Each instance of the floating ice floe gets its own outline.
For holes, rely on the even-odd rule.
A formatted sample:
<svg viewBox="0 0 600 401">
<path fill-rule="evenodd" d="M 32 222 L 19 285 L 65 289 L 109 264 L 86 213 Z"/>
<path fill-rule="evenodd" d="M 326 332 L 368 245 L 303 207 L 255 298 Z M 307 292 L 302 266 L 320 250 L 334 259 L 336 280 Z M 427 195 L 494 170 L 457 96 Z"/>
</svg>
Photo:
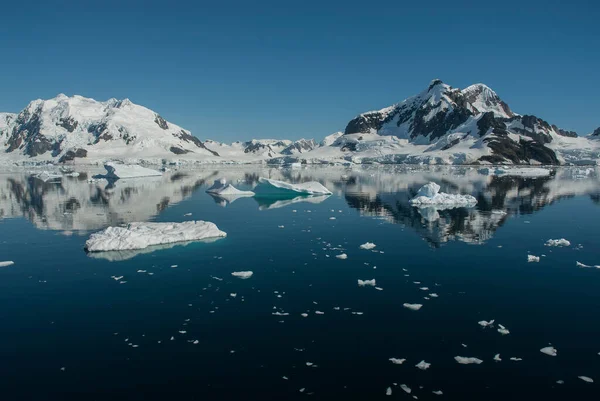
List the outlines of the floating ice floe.
<svg viewBox="0 0 600 401">
<path fill-rule="evenodd" d="M 540 352 L 550 356 L 557 356 L 557 351 L 554 347 L 550 346 L 540 349 Z"/>
<path fill-rule="evenodd" d="M 400 388 L 408 394 L 410 394 L 412 392 L 411 388 L 404 384 L 402 384 L 401 383 Z"/>
<path fill-rule="evenodd" d="M 247 279 L 251 277 L 252 277 L 253 273 L 252 271 L 242 271 L 238 272 L 234 272 L 230 274 L 233 276 L 242 279 Z"/>
<path fill-rule="evenodd" d="M 488 321 L 483 320 L 478 322 L 479 325 L 485 328 L 492 326 L 495 321 L 496 320 L 492 320 Z"/>
<path fill-rule="evenodd" d="M 162 176 L 162 172 L 148 168 L 137 165 L 119 164 L 110 162 L 103 165 L 107 172 L 106 175 L 107 178 L 117 179 L 134 178 L 145 177 L 158 176 Z"/>
<path fill-rule="evenodd" d="M 274 180 L 260 177 L 257 185 L 254 189 L 255 195 L 259 197 L 281 196 L 285 197 L 289 196 L 308 195 L 329 195 L 333 193 L 318 182 L 313 181 L 297 184 L 293 184 L 281 181 Z"/>
<path fill-rule="evenodd" d="M 376 281 L 375 279 L 367 280 L 362 280 L 358 279 L 358 285 L 361 286 L 376 286 Z"/>
<path fill-rule="evenodd" d="M 559 239 L 550 239 L 546 241 L 545 246 L 563 247 L 567 247 L 571 245 L 570 241 L 567 240 L 563 238 Z"/>
<path fill-rule="evenodd" d="M 480 364 L 484 361 L 475 357 L 468 357 L 456 356 L 454 359 L 460 364 Z"/>
<path fill-rule="evenodd" d="M 150 223 L 138 222 L 130 223 L 122 227 L 109 227 L 101 231 L 92 234 L 86 242 L 86 249 L 90 252 L 109 251 L 133 249 L 142 249 L 149 246 L 188 241 L 198 241 L 206 239 L 226 237 L 226 233 L 220 230 L 214 223 L 202 221 L 187 221 L 180 223 Z"/>
<path fill-rule="evenodd" d="M 344 260 L 348 258 L 347 254 L 343 253 L 339 255 L 336 255 L 336 258 Z"/>
<path fill-rule="evenodd" d="M 500 358 L 500 354 L 496 354 L 493 359 L 494 361 L 499 362 L 503 360 Z"/>
<path fill-rule="evenodd" d="M 427 370 L 431 365 L 431 363 L 428 363 L 423 360 L 416 365 L 415 366 L 419 369 L 423 370 Z"/>
<path fill-rule="evenodd" d="M 41 180 L 45 182 L 51 181 L 58 180 L 62 179 L 62 174 L 49 172 L 50 171 L 41 171 L 43 172 L 33 175 L 33 177 L 34 177 Z"/>
<path fill-rule="evenodd" d="M 391 396 L 392 394 L 392 388 L 390 387 L 389 386 L 386 390 L 386 394 L 387 396 Z"/>
<path fill-rule="evenodd" d="M 586 376 L 578 376 L 578 378 L 588 383 L 592 383 L 595 381 L 591 378 Z"/>
<path fill-rule="evenodd" d="M 0 267 L 5 267 L 13 265 L 15 263 L 12 261 L 3 261 L 1 262 L 0 263 Z"/>
<path fill-rule="evenodd" d="M 414 311 L 417 311 L 421 309 L 423 305 L 421 304 L 417 304 L 405 303 L 404 302 L 403 307 Z"/>
<path fill-rule="evenodd" d="M 410 200 L 410 203 L 415 206 L 444 205 L 463 206 L 465 207 L 477 205 L 477 199 L 470 195 L 439 193 L 440 186 L 434 182 L 430 182 L 419 189 L 418 193 L 414 198 Z"/>
<path fill-rule="evenodd" d="M 360 249 L 369 250 L 370 250 L 376 247 L 376 244 L 369 242 L 363 243 L 365 244 L 360 245 Z"/>
<path fill-rule="evenodd" d="M 582 263 L 578 261 L 577 260 L 576 265 L 577 267 L 586 268 L 599 268 L 600 270 L 600 265 L 596 265 L 592 266 L 593 265 L 587 265 Z"/>
<path fill-rule="evenodd" d="M 443 392 L 440 390 L 435 390 L 437 391 L 432 391 L 433 394 L 438 395 L 443 395 Z"/>
<path fill-rule="evenodd" d="M 498 324 L 499 327 L 497 331 L 501 334 L 503 335 L 507 335 L 511 333 L 510 332 L 506 327 L 501 324 Z"/>
<path fill-rule="evenodd" d="M 205 191 L 208 193 L 225 197 L 231 196 L 234 197 L 239 197 L 254 196 L 254 192 L 250 191 L 245 191 L 239 190 L 232 185 L 227 183 L 227 180 L 223 178 L 214 181 L 213 185 Z"/>
<path fill-rule="evenodd" d="M 393 358 L 389 358 L 389 362 L 390 360 L 393 364 L 397 364 L 399 365 L 403 364 L 406 360 L 406 359 Z"/>
<path fill-rule="evenodd" d="M 540 257 L 532 255 L 527 255 L 527 261 L 530 262 L 538 262 L 540 261 Z"/>
</svg>

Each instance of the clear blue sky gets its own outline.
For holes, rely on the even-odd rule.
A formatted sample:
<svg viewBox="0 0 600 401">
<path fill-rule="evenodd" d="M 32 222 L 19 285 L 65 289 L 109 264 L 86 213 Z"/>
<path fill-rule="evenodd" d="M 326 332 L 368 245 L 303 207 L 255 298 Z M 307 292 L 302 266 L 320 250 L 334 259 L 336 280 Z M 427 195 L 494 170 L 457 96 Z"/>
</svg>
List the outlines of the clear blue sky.
<svg viewBox="0 0 600 401">
<path fill-rule="evenodd" d="M 343 128 L 359 112 L 382 108 L 422 91 L 434 77 L 458 88 L 482 81 L 495 90 L 516 112 L 538 115 L 550 122 L 585 135 L 600 125 L 600 6 L 598 1 L 408 1 L 222 1 L 198 2 L 158 1 L 5 1 L 0 10 L 0 111 L 18 112 L 32 99 L 55 97 L 58 93 L 77 94 L 102 100 L 127 97 L 158 112 L 202 138 L 230 141 L 255 137 L 320 138 Z"/>
</svg>

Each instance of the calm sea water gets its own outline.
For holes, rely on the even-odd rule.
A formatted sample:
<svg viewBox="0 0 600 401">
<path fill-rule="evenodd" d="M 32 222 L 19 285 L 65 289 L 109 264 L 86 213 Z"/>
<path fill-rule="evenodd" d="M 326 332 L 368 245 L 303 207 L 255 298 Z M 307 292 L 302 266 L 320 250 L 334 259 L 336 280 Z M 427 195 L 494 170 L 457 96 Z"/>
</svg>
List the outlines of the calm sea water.
<svg viewBox="0 0 600 401">
<path fill-rule="evenodd" d="M 534 400 L 596 399 L 600 393 L 600 269 L 577 267 L 576 262 L 600 266 L 600 182 L 598 170 L 558 169 L 550 178 L 489 177 L 472 168 L 413 169 L 376 167 L 356 169 L 338 167 L 290 170 L 252 166 L 169 172 L 160 178 L 87 183 L 87 175 L 44 183 L 22 170 L 0 173 L 0 261 L 13 260 L 15 265 L 0 268 L 0 382 L 3 400 L 131 400 L 164 399 L 269 400 L 315 399 L 344 400 L 404 399 L 491 400 Z M 86 254 L 84 244 L 90 233 L 111 225 L 134 221 L 178 222 L 193 219 L 212 221 L 229 235 L 224 239 L 134 252 Z M 289 200 L 219 199 L 204 193 L 214 179 L 225 177 L 241 189 L 251 189 L 259 175 L 294 182 L 318 180 L 335 193 L 328 197 Z M 442 210 L 412 208 L 408 202 L 422 184 L 437 181 L 445 192 L 473 194 L 479 200 L 477 207 Z M 454 356 L 479 357 L 483 364 L 459 365 Z M 547 239 L 569 239 L 570 247 L 545 247 Z M 251 270 L 255 274 L 246 281 L 232 276 L 231 272 Z M 539 351 L 550 344 L 559 351 L 554 358 Z M 376 279 L 376 287 L 357 285 L 358 280 Z M 424 305 L 416 312 L 403 307 L 404 302 Z M 358 248 L 366 241 L 377 244 L 373 251 Z M 477 322 L 495 319 L 494 327 L 482 328 Z M 423 360 L 432 365 L 425 371 L 414 366 Z M 528 263 L 527 254 L 540 256 L 540 262 Z M 511 332 L 507 336 L 498 333 L 499 323 Z M 402 365 L 391 363 L 390 358 L 407 359 Z M 577 376 L 587 376 L 596 382 L 587 383 Z M 413 390 L 408 395 L 400 386 Z M 347 259 L 335 258 L 345 252 Z"/>
</svg>

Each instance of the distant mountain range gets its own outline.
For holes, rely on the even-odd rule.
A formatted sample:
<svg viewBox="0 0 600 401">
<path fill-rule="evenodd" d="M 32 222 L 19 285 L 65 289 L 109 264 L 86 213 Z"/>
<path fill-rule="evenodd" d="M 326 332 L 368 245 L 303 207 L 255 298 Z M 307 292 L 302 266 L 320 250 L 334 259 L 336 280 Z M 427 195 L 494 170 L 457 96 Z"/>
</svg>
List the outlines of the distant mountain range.
<svg viewBox="0 0 600 401">
<path fill-rule="evenodd" d="M 113 99 L 103 102 L 79 96 L 69 97 L 61 94 L 50 100 L 34 100 L 18 114 L 0 113 L 0 162 L 19 163 L 27 162 L 96 163 L 108 160 L 141 161 L 152 163 L 177 160 L 188 163 L 247 163 L 264 162 L 276 164 L 295 163 L 395 163 L 448 164 L 597 164 L 600 159 L 600 127 L 586 137 L 551 124 L 535 116 L 517 114 L 490 88 L 482 84 L 472 85 L 462 90 L 453 88 L 435 79 L 423 92 L 387 108 L 361 114 L 350 121 L 343 132 L 332 134 L 318 143 L 314 139 L 288 140 L 256 139 L 228 144 L 210 140 L 203 141 L 188 131 L 162 118 L 158 113 L 130 101 Z"/>
</svg>

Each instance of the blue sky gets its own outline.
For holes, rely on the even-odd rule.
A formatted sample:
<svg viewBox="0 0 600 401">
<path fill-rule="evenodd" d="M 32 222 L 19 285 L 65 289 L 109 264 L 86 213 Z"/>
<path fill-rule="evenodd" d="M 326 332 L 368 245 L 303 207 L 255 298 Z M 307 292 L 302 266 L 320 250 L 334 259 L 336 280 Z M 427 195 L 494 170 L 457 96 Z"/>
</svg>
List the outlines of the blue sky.
<svg viewBox="0 0 600 401">
<path fill-rule="evenodd" d="M 319 138 L 344 128 L 347 122 L 359 112 L 382 108 L 422 91 L 434 77 L 458 88 L 482 81 L 495 90 L 516 112 L 538 115 L 551 123 L 586 134 L 600 125 L 600 28 L 600 6 L 597 1 L 502 1 L 489 3 L 478 1 L 435 1 L 406 3 L 399 1 L 269 1 L 171 2 L 105 0 L 100 2 L 4 2 L 0 21 L 0 111 L 19 112 L 31 99 L 55 97 L 58 93 L 77 94 L 102 100 L 127 97 L 158 112 L 202 138 L 226 141 L 263 137 L 293 138 Z"/>
</svg>

